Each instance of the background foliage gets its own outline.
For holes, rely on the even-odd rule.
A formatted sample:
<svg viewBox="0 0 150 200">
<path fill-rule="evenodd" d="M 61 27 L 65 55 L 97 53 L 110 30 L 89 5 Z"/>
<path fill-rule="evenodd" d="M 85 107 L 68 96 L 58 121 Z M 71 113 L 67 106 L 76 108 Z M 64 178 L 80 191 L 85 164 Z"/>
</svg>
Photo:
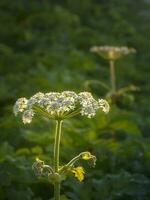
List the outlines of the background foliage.
<svg viewBox="0 0 150 200">
<path fill-rule="evenodd" d="M 31 125 L 23 125 L 20 119 L 14 117 L 12 113 L 12 107 L 17 98 L 24 96 L 28 97 L 39 91 L 71 90 L 80 91 L 86 89 L 86 82 L 90 80 L 100 80 L 109 84 L 109 78 L 108 63 L 96 55 L 90 53 L 89 48 L 94 45 L 127 45 L 137 49 L 137 54 L 133 56 L 127 56 L 117 62 L 116 70 L 118 89 L 133 84 L 141 88 L 138 92 L 126 94 L 119 98 L 116 105 L 112 105 L 110 115 L 104 116 L 101 112 L 92 120 L 81 118 L 65 121 L 61 146 L 61 155 L 62 163 L 66 162 L 82 151 L 89 150 L 97 156 L 97 166 L 93 169 L 86 167 L 86 180 L 80 184 L 72 177 L 63 183 L 62 192 L 62 200 L 68 199 L 77 200 L 81 199 L 92 200 L 150 200 L 150 143 L 149 130 L 150 126 L 149 87 L 150 82 L 148 49 L 150 45 L 149 34 L 150 30 L 149 21 L 150 17 L 149 12 L 150 5 L 148 0 L 140 0 L 134 1 L 126 0 L 122 1 L 118 0 L 62 0 L 16 0 L 12 2 L 8 0 L 0 0 L 0 7 L 0 120 L 0 200 L 46 200 L 53 197 L 53 187 L 45 180 L 36 178 L 31 169 L 31 165 L 37 156 L 48 163 L 52 162 L 52 155 L 54 123 L 36 118 Z M 98 96 L 104 96 L 107 92 L 100 86 L 92 83 L 88 89 Z"/>
</svg>

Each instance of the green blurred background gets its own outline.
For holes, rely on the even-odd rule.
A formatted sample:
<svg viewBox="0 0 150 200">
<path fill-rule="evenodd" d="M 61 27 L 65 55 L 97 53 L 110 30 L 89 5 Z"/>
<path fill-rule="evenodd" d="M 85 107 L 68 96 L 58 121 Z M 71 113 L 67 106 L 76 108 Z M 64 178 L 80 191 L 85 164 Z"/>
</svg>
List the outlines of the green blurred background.
<svg viewBox="0 0 150 200">
<path fill-rule="evenodd" d="M 0 0 L 0 124 L 0 200 L 47 200 L 53 198 L 53 187 L 47 180 L 35 178 L 31 166 L 37 156 L 48 164 L 52 163 L 52 152 L 54 136 L 54 123 L 36 117 L 31 125 L 23 125 L 20 118 L 15 118 L 12 112 L 13 105 L 18 98 L 24 96 L 28 98 L 38 91 L 46 92 L 51 91 L 73 90 L 77 92 L 89 89 L 96 97 L 105 97 L 107 91 L 100 85 L 93 83 L 86 89 L 87 81 L 98 80 L 109 84 L 109 70 L 107 61 L 89 52 L 89 48 L 94 45 L 122 45 L 133 47 L 137 50 L 136 55 L 129 55 L 119 60 L 116 64 L 117 87 L 121 88 L 131 85 L 135 85 L 141 89 L 135 92 L 128 92 L 119 97 L 115 104 L 111 105 L 111 112 L 106 116 L 100 112 L 95 119 L 76 118 L 64 122 L 61 146 L 61 160 L 62 164 L 68 161 L 74 156 L 82 151 L 88 150 L 97 156 L 97 164 L 95 169 L 85 166 L 86 178 L 84 182 L 78 183 L 75 178 L 69 177 L 63 184 L 61 192 L 64 196 L 61 199 L 84 200 L 150 200 L 150 137 L 149 133 L 150 123 L 149 115 L 150 111 L 149 101 L 150 77 L 149 64 L 150 60 L 149 51 L 150 44 L 149 35 L 150 5 L 148 0 L 139 0 L 133 1 L 127 0 L 24 0 Z"/>
</svg>

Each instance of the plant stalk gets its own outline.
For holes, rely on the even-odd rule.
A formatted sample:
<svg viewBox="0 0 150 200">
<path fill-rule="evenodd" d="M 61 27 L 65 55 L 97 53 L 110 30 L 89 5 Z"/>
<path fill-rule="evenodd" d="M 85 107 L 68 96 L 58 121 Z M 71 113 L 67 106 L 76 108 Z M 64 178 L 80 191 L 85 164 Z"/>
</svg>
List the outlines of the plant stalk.
<svg viewBox="0 0 150 200">
<path fill-rule="evenodd" d="M 114 93 L 116 92 L 116 81 L 115 70 L 114 61 L 112 60 L 109 61 L 110 69 L 110 82 L 113 94 Z"/>
<path fill-rule="evenodd" d="M 54 169 L 55 173 L 59 173 L 59 160 L 60 144 L 61 132 L 62 122 L 64 121 L 60 120 L 56 120 L 56 125 L 55 136 L 54 151 Z M 56 181 L 54 185 L 54 200 L 60 200 L 60 184 L 59 180 L 58 182 Z"/>
</svg>

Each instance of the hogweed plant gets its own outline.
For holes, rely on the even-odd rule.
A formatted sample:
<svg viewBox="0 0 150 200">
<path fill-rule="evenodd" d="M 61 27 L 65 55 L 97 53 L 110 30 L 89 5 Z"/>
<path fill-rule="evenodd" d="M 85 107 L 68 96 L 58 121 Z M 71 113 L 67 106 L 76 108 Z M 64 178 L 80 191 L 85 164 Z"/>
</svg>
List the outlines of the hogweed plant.
<svg viewBox="0 0 150 200">
<path fill-rule="evenodd" d="M 65 91 L 60 93 L 56 92 L 42 93 L 41 92 L 37 93 L 28 99 L 24 98 L 19 98 L 16 102 L 14 106 L 14 114 L 17 115 L 20 111 L 22 114 L 22 120 L 24 124 L 31 123 L 34 116 L 38 114 L 56 122 L 55 136 L 54 149 L 54 158 L 53 156 L 54 161 L 53 166 L 48 165 L 44 163 L 45 162 L 37 158 L 32 167 L 32 168 L 37 176 L 46 176 L 54 185 L 54 200 L 60 200 L 60 185 L 64 177 L 68 172 L 72 172 L 79 181 L 83 181 L 85 172 L 84 168 L 81 166 L 76 166 L 77 161 L 81 160 L 85 160 L 90 162 L 94 166 L 96 163 L 96 157 L 87 151 L 81 153 L 75 157 L 73 159 L 63 166 L 61 166 L 59 162 L 60 146 L 61 133 L 63 121 L 79 114 L 86 117 L 91 118 L 95 116 L 98 109 L 102 109 L 103 113 L 109 113 L 109 105 L 106 100 L 102 99 L 95 100 L 90 92 L 82 92 L 78 94 L 72 91 Z"/>
<path fill-rule="evenodd" d="M 115 67 L 115 61 L 121 58 L 122 56 L 127 55 L 132 53 L 136 53 L 136 50 L 133 48 L 129 48 L 124 46 L 120 47 L 112 46 L 93 46 L 90 50 L 91 52 L 96 53 L 105 59 L 109 61 L 110 73 L 110 79 L 111 91 L 112 93 L 116 93 L 116 84 Z"/>
</svg>

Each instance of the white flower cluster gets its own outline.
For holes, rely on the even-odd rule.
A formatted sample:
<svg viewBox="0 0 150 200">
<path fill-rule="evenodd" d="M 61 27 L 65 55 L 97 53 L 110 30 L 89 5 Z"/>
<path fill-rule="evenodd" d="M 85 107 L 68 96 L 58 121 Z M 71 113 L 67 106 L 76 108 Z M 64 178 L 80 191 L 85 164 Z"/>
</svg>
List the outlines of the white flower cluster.
<svg viewBox="0 0 150 200">
<path fill-rule="evenodd" d="M 108 113 L 109 111 L 109 105 L 107 101 L 103 99 L 99 99 L 97 102 L 93 97 L 92 94 L 88 92 L 82 92 L 78 94 L 72 91 L 65 91 L 60 93 L 56 92 L 45 93 L 45 94 L 40 92 L 35 94 L 29 99 L 23 98 L 19 98 L 16 102 L 14 106 L 14 113 L 16 116 L 19 112 L 23 112 L 22 119 L 24 124 L 25 123 L 29 123 L 31 122 L 33 117 L 36 112 L 53 119 L 62 119 L 71 117 L 80 113 L 80 114 L 88 117 L 89 118 L 94 117 L 97 109 L 101 108 L 103 112 Z"/>
<path fill-rule="evenodd" d="M 110 46 L 94 46 L 89 50 L 92 52 L 97 53 L 106 59 L 113 60 L 117 59 L 124 55 L 126 55 L 132 53 L 136 53 L 136 50 L 133 48 L 129 48 L 124 46 L 120 47 Z"/>
</svg>

